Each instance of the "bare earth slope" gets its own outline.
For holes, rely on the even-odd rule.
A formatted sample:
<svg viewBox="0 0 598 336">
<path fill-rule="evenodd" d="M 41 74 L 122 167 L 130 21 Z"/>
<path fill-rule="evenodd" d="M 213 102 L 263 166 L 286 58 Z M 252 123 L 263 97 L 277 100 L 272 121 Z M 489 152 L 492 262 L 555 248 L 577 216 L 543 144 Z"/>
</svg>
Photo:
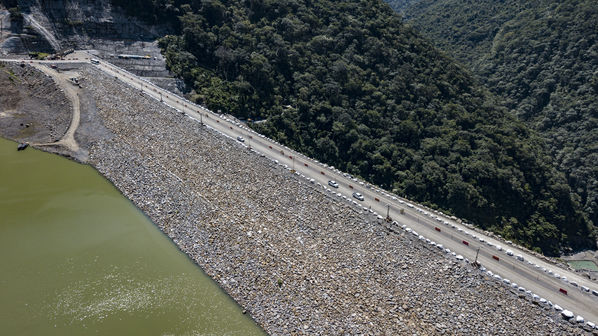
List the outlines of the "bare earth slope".
<svg viewBox="0 0 598 336">
<path fill-rule="evenodd" d="M 184 251 L 213 278 L 270 334 L 432 334 L 445 332 L 459 334 L 521 334 L 554 335 L 579 333 L 556 315 L 516 296 L 500 285 L 484 278 L 472 269 L 447 258 L 436 249 L 423 244 L 410 236 L 391 234 L 381 225 L 358 213 L 351 207 L 329 197 L 283 169 L 182 115 L 108 78 L 91 67 L 83 71 L 87 89 L 94 98 L 98 113 L 113 137 L 100 139 L 90 149 L 90 162 L 140 208 Z"/>
<path fill-rule="evenodd" d="M 72 106 L 62 90 L 54 85 L 53 80 L 40 71 L 31 67 L 22 67 L 16 64 L 2 63 L 0 67 L 0 129 L 5 137 L 22 142 L 52 142 L 58 139 L 65 133 L 70 121 L 72 110 Z"/>
</svg>

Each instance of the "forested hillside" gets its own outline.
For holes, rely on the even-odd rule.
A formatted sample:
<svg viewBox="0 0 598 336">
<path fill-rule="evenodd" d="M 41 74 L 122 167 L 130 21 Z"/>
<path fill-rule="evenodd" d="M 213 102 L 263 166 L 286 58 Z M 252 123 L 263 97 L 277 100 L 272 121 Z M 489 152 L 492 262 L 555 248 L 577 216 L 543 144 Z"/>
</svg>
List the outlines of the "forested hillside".
<svg viewBox="0 0 598 336">
<path fill-rule="evenodd" d="M 402 14 L 404 10 L 414 8 L 417 3 L 421 1 L 422 0 L 390 0 L 386 1 L 393 9 Z"/>
<path fill-rule="evenodd" d="M 489 89 L 504 99 L 504 103 L 513 113 L 541 134 L 548 146 L 551 155 L 561 171 L 565 172 L 569 184 L 579 196 L 584 209 L 594 223 L 598 223 L 598 124 L 598 3 L 592 0 L 538 1 L 509 0 L 505 1 L 422 0 L 414 4 L 409 2 L 395 8 L 404 12 L 408 22 L 433 40 L 440 47 L 469 66 L 487 85 Z"/>
<path fill-rule="evenodd" d="M 193 99 L 239 117 L 266 121 L 252 126 L 265 134 L 309 155 L 392 190 L 474 221 L 479 225 L 554 255 L 563 247 L 594 247 L 593 229 L 581 212 L 563 176 L 555 171 L 538 138 L 500 106 L 464 69 L 438 51 L 411 29 L 403 25 L 399 17 L 382 1 L 338 1 L 316 0 L 260 1 L 203 1 L 145 2 L 127 2 L 127 7 L 145 10 L 147 20 L 155 20 L 158 12 L 177 15 L 180 34 L 164 37 L 160 42 L 170 68 L 194 88 Z"/>
</svg>

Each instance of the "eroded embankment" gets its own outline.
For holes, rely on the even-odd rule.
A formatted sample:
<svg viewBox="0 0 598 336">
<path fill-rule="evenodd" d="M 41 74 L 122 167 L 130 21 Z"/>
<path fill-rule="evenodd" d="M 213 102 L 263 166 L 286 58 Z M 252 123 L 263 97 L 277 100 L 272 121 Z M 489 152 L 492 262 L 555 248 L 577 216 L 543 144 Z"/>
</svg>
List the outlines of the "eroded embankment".
<svg viewBox="0 0 598 336">
<path fill-rule="evenodd" d="M 61 138 L 68 128 L 72 112 L 72 106 L 62 90 L 56 86 L 52 79 L 33 67 L 11 63 L 0 62 L 0 129 L 3 136 L 16 141 L 29 142 L 54 142 Z"/>
<path fill-rule="evenodd" d="M 150 217 L 154 223 L 213 278 L 270 334 L 389 334 L 506 334 L 570 335 L 580 332 L 551 312 L 519 298 L 500 285 L 484 278 L 472 269 L 444 256 L 438 250 L 408 236 L 391 234 L 383 227 L 345 204 L 333 199 L 268 160 L 246 150 L 233 140 L 225 138 L 177 112 L 104 75 L 90 66 L 82 70 L 85 94 L 89 96 L 92 117 L 86 117 L 86 109 L 82 109 L 82 132 L 96 125 L 105 126 L 105 131 L 85 136 L 94 139 L 83 143 L 89 149 L 89 162 Z"/>
</svg>

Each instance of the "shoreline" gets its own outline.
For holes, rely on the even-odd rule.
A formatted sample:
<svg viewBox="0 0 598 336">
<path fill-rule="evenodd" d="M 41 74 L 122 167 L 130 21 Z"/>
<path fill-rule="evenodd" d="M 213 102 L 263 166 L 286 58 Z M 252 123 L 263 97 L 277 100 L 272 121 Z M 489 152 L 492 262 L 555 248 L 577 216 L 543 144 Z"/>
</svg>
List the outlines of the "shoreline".
<svg viewBox="0 0 598 336">
<path fill-rule="evenodd" d="M 128 202 L 151 223 L 153 227 L 166 237 L 181 254 L 185 258 L 195 265 L 203 273 L 215 283 L 220 291 L 230 298 L 243 312 L 243 314 L 248 315 L 253 322 L 265 333 L 265 331 L 261 325 L 243 308 L 235 298 L 231 296 L 229 292 L 224 289 L 216 279 L 205 271 L 203 267 L 184 250 L 176 242 L 168 233 L 163 230 L 161 226 L 156 223 L 147 213 L 142 210 L 134 200 L 126 196 L 122 191 L 115 183 L 115 181 L 99 171 L 97 167 L 90 163 L 82 161 L 81 159 L 64 151 L 56 150 L 53 145 L 43 145 L 45 146 L 29 145 L 32 149 L 41 151 L 49 154 L 56 155 L 82 165 L 89 166 L 100 176 L 105 180 Z M 5 137 L 3 134 L 0 134 L 0 138 L 18 145 L 19 143 L 17 140 Z"/>
</svg>

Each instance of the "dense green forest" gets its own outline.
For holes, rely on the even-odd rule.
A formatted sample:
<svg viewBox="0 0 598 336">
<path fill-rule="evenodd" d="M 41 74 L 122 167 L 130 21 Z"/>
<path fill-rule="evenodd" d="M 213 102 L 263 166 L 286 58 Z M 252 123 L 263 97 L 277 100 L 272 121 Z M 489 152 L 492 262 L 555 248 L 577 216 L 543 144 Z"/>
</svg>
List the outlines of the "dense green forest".
<svg viewBox="0 0 598 336">
<path fill-rule="evenodd" d="M 410 28 L 383 1 L 271 0 L 224 1 L 113 1 L 150 21 L 168 18 L 179 33 L 161 38 L 160 43 L 169 67 L 193 88 L 192 99 L 241 118 L 265 121 L 251 126 L 261 132 L 304 153 L 401 194 L 473 221 L 480 226 L 553 255 L 565 248 L 594 247 L 593 228 L 582 213 L 563 175 L 556 172 L 538 137 L 509 113 L 460 66 L 435 48 Z"/>
<path fill-rule="evenodd" d="M 584 209 L 594 224 L 598 222 L 598 3 L 594 0 L 567 0 L 563 1 L 545 0 L 532 1 L 514 0 L 499 1 L 485 0 L 476 1 L 454 0 L 421 0 L 417 2 L 397 0 L 389 2 L 397 7 L 412 25 L 429 37 L 441 48 L 468 66 L 490 89 L 504 100 L 503 104 L 515 115 L 541 134 L 553 159 L 565 174 L 571 187 L 579 196 Z"/>
<path fill-rule="evenodd" d="M 422 0 L 388 0 L 384 1 L 386 2 L 396 11 L 402 14 L 403 15 L 405 15 L 404 11 L 407 10 L 411 11 L 412 9 L 416 7 L 417 3 L 421 1 Z"/>
</svg>

